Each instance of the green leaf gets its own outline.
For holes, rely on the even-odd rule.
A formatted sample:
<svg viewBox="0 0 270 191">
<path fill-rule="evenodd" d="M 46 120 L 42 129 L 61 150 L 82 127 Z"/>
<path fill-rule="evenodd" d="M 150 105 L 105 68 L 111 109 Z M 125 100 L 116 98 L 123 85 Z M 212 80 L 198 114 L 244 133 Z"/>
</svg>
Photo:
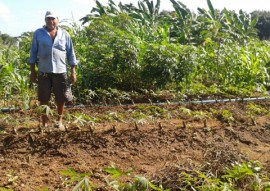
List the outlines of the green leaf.
<svg viewBox="0 0 270 191">
<path fill-rule="evenodd" d="M 212 0 L 207 0 L 208 7 L 211 13 L 213 19 L 214 18 L 215 19 L 216 18 L 216 14 L 212 4 L 211 1 Z"/>
<path fill-rule="evenodd" d="M 63 175 L 71 177 L 79 175 L 78 174 L 74 169 L 70 168 L 66 169 L 68 170 L 64 170 L 60 171 L 60 174 Z"/>
<path fill-rule="evenodd" d="M 106 170 L 104 171 L 112 175 L 113 178 L 115 178 L 119 177 L 123 175 L 122 171 L 118 168 L 116 167 L 107 167 L 103 170 Z"/>
</svg>

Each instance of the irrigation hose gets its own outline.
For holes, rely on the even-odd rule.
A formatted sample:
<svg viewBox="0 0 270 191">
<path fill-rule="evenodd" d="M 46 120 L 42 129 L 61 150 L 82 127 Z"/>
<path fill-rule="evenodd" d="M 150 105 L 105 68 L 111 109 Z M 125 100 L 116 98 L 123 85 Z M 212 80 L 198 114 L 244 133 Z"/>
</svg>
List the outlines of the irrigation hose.
<svg viewBox="0 0 270 191">
<path fill-rule="evenodd" d="M 168 102 L 150 103 L 153 105 L 166 105 L 187 104 L 199 104 L 218 103 L 235 102 L 239 102 L 258 101 L 262 101 L 270 99 L 270 97 L 258 97 L 254 98 L 242 98 L 224 99 L 219 99 L 201 100 L 193 100 L 174 102 Z M 8 107 L 6 108 L 1 108 L 0 112 L 17 112 L 23 110 L 20 108 L 16 108 Z M 103 106 L 101 105 L 96 105 L 92 104 L 94 105 L 69 105 L 64 107 L 67 108 L 84 108 L 96 106 Z M 134 105 L 132 104 L 124 104 L 127 105 Z M 114 106 L 112 105 L 106 105 L 109 106 Z"/>
</svg>

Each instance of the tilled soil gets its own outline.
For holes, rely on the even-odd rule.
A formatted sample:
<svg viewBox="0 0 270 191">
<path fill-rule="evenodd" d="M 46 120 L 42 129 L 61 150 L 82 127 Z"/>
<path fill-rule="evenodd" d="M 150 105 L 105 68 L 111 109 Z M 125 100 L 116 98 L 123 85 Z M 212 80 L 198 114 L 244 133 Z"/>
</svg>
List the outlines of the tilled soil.
<svg viewBox="0 0 270 191">
<path fill-rule="evenodd" d="M 90 173 L 89 179 L 95 186 L 95 190 L 111 190 L 104 180 L 112 177 L 104 171 L 105 167 L 115 166 L 124 171 L 133 168 L 132 176 L 141 175 L 156 184 L 161 184 L 166 188 L 178 191 L 181 184 L 178 180 L 178 174 L 182 171 L 189 172 L 198 169 L 211 172 L 218 175 L 223 173 L 224 168 L 235 162 L 257 160 L 261 162 L 266 169 L 270 169 L 270 114 L 260 115 L 250 118 L 246 111 L 247 102 L 229 103 L 217 103 L 201 105 L 183 105 L 193 111 L 229 110 L 233 115 L 234 121 L 229 122 L 216 116 L 200 119 L 179 113 L 180 105 L 170 105 L 158 106 L 165 108 L 167 113 L 162 116 L 156 116 L 143 122 L 126 119 L 119 120 L 105 120 L 92 124 L 80 126 L 73 123 L 67 124 L 67 130 L 63 132 L 53 128 L 39 128 L 38 117 L 34 110 L 8 114 L 20 120 L 20 124 L 12 124 L 2 121 L 0 125 L 1 130 L 0 139 L 0 187 L 21 191 L 52 190 L 71 190 L 77 182 L 68 185 L 67 178 L 59 172 L 72 168 L 78 173 Z M 90 108 L 74 109 L 67 109 L 65 113 L 83 113 L 90 116 L 95 116 L 106 113 L 120 113 L 131 112 L 137 106 L 94 106 Z M 269 102 L 257 102 L 266 109 L 270 106 Z"/>
</svg>

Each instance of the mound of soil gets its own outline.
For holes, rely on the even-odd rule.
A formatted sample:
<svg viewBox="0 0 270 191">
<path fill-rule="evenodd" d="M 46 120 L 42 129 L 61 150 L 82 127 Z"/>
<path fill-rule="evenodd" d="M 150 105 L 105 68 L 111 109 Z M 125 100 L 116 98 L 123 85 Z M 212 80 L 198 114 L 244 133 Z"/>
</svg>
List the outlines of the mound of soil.
<svg viewBox="0 0 270 191">
<path fill-rule="evenodd" d="M 90 181 L 96 186 L 96 190 L 111 190 L 105 182 L 110 176 L 104 171 L 104 167 L 115 166 L 124 171 L 133 168 L 132 175 L 141 175 L 155 183 L 174 190 L 179 190 L 178 174 L 182 171 L 191 172 L 195 169 L 206 170 L 218 175 L 223 173 L 224 167 L 229 166 L 234 162 L 256 160 L 260 161 L 265 168 L 270 169 L 270 116 L 266 114 L 259 114 L 251 118 L 247 113 L 247 102 L 230 102 L 226 103 L 197 104 L 183 105 L 163 105 L 158 107 L 164 109 L 163 115 L 152 115 L 148 119 L 134 121 L 124 117 L 136 109 L 136 105 L 124 106 L 94 106 L 90 108 L 67 108 L 65 113 L 74 114 L 82 113 L 87 116 L 95 117 L 109 113 L 112 118 L 92 123 L 80 125 L 78 120 L 70 124 L 66 118 L 67 130 L 63 132 L 52 127 L 46 128 L 39 128 L 39 118 L 34 110 L 23 111 L 9 114 L 10 119 L 18 119 L 17 123 L 2 119 L 0 126 L 1 131 L 0 138 L 0 187 L 21 191 L 46 190 L 71 190 L 77 182 L 67 185 L 67 177 L 59 173 L 70 168 L 74 169 L 77 173 L 91 173 Z M 214 116 L 202 117 L 188 115 L 179 111 L 184 107 L 192 111 L 209 112 L 225 110 L 232 113 L 233 120 L 229 121 L 218 115 Z M 266 102 L 255 102 L 264 108 L 269 108 L 270 104 Z"/>
</svg>

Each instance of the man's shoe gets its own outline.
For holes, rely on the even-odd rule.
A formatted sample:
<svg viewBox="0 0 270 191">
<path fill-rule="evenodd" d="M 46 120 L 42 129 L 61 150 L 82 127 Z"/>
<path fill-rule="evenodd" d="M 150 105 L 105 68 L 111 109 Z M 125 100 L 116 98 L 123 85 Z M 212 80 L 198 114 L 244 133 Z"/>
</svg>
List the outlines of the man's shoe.
<svg viewBox="0 0 270 191">
<path fill-rule="evenodd" d="M 58 122 L 55 127 L 59 129 L 61 131 L 65 131 L 66 129 L 62 122 Z"/>
</svg>

